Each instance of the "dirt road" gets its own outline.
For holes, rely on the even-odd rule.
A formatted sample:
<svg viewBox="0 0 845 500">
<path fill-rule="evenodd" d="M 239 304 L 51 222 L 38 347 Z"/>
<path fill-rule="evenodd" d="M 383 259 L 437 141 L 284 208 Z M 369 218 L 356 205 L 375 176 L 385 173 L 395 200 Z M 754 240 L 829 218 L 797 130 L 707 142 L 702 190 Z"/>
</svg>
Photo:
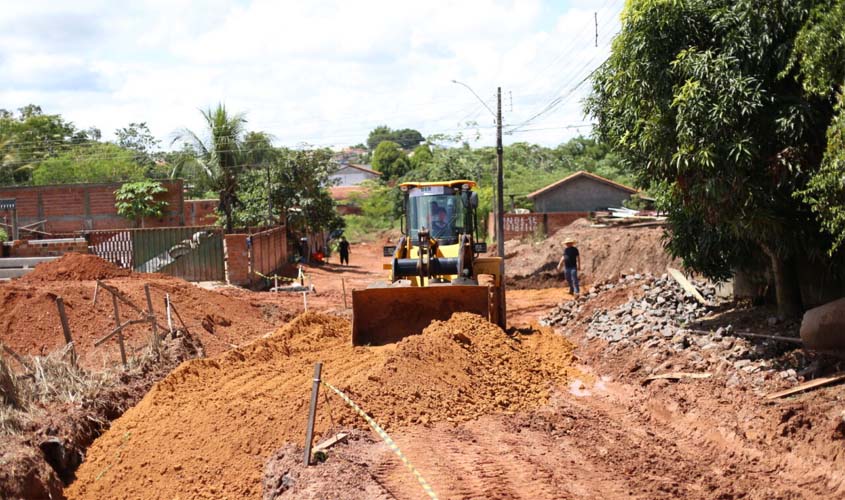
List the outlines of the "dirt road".
<svg viewBox="0 0 845 500">
<path fill-rule="evenodd" d="M 392 437 L 441 498 L 479 499 L 598 498 L 748 498 L 752 499 L 841 498 L 845 493 L 845 476 L 842 471 L 841 425 L 822 410 L 812 417 L 802 416 L 793 403 L 768 404 L 742 387 L 727 387 L 724 378 L 674 383 L 662 381 L 643 386 L 640 379 L 629 377 L 624 367 L 640 362 L 636 352 L 623 359 L 606 359 L 600 345 L 575 352 L 581 359 L 582 379 L 558 390 L 550 404 L 536 412 L 488 415 L 462 424 L 445 422 L 399 430 Z M 424 493 L 416 479 L 384 444 L 376 439 L 371 444 L 358 444 L 337 450 L 334 461 L 363 464 L 384 498 L 424 498 Z M 381 277 L 381 258 L 376 247 L 358 247 L 352 260 L 358 267 L 340 271 L 330 266 L 310 271 L 320 291 L 337 294 L 337 276 L 344 276 L 356 287 Z M 563 289 L 508 291 L 508 324 L 520 327 L 534 322 L 568 296 Z M 834 390 L 817 398 L 837 400 Z M 573 332 L 573 340 L 585 345 L 584 338 Z"/>
</svg>

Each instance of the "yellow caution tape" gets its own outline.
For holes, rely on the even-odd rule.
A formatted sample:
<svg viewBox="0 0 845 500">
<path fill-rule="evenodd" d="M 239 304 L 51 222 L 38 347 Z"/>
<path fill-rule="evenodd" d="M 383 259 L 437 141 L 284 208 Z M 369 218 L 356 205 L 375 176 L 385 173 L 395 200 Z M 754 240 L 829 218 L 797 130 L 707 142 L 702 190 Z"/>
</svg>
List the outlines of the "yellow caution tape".
<svg viewBox="0 0 845 500">
<path fill-rule="evenodd" d="M 360 407 L 341 391 L 325 381 L 320 382 L 333 391 L 360 415 L 398 457 L 407 468 L 411 471 L 426 493 L 431 499 L 436 500 L 438 499 L 437 495 L 426 481 L 422 475 L 411 463 L 388 434 L 381 428 L 377 422 L 363 411 Z"/>
<path fill-rule="evenodd" d="M 294 282 L 307 279 L 307 275 L 303 272 L 302 267 L 298 267 L 298 275 L 296 278 L 292 278 L 284 276 L 275 275 L 269 276 L 263 274 L 257 271 L 252 271 L 257 275 L 263 278 L 271 280 L 276 279 L 281 281 L 290 282 Z"/>
<path fill-rule="evenodd" d="M 275 275 L 269 276 L 263 274 L 257 271 L 253 271 L 255 274 L 261 277 L 269 280 L 273 280 L 276 279 L 280 281 L 290 282 L 294 282 L 298 281 L 298 278 L 293 278 L 282 276 Z"/>
</svg>

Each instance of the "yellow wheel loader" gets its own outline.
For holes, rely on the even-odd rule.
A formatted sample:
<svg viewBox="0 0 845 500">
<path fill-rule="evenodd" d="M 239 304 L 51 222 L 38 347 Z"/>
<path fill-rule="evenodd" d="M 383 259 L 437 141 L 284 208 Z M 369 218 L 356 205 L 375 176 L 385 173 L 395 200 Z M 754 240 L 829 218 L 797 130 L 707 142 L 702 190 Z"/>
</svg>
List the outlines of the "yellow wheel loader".
<svg viewBox="0 0 845 500">
<path fill-rule="evenodd" d="M 384 255 L 391 260 L 383 266 L 389 272 L 388 281 L 375 283 L 364 290 L 353 290 L 353 345 L 381 345 L 395 342 L 407 336 L 420 333 L 432 320 L 448 320 L 454 312 L 468 312 L 478 314 L 505 329 L 506 325 L 503 262 L 500 257 L 480 257 L 486 250 L 486 243 L 478 241 L 477 196 L 474 182 L 466 179 L 442 182 L 408 182 L 399 185 L 403 195 L 402 235 L 395 246 L 384 246 Z"/>
</svg>

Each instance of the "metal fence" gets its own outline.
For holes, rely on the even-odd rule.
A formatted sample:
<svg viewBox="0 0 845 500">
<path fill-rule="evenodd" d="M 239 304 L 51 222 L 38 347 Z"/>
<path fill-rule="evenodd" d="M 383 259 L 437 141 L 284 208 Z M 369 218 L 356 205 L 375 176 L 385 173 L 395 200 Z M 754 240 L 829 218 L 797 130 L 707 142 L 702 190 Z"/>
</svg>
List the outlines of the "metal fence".
<svg viewBox="0 0 845 500">
<path fill-rule="evenodd" d="M 251 235 L 249 240 L 250 252 L 250 264 L 251 272 L 261 275 L 270 275 L 275 273 L 286 263 L 287 257 L 286 229 L 284 225 L 276 228 L 259 232 Z"/>
<path fill-rule="evenodd" d="M 189 281 L 225 281 L 223 242 L 223 229 L 212 227 L 171 227 L 163 228 L 104 230 L 82 232 L 88 243 L 89 252 L 99 256 L 122 267 L 132 269 L 137 272 L 150 273 L 157 272 L 182 278 Z"/>
</svg>

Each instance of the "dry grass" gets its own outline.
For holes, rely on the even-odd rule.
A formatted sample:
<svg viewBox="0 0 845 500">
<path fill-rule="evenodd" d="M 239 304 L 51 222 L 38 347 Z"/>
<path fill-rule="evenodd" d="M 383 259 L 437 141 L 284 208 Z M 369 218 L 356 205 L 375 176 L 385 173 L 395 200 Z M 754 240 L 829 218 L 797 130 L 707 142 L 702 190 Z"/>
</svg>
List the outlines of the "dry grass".
<svg viewBox="0 0 845 500">
<path fill-rule="evenodd" d="M 44 405 L 48 403 L 69 403 L 75 405 L 81 405 L 86 402 L 95 402 L 109 388 L 119 383 L 121 367 L 105 368 L 100 371 L 86 371 L 71 362 L 69 348 L 64 348 L 45 356 L 28 356 L 25 360 L 28 367 L 16 373 L 8 360 L 0 355 L 0 434 L 13 434 L 24 430 L 31 421 L 43 412 Z M 129 372 L 144 372 L 164 357 L 162 351 L 147 347 L 129 358 Z"/>
</svg>

